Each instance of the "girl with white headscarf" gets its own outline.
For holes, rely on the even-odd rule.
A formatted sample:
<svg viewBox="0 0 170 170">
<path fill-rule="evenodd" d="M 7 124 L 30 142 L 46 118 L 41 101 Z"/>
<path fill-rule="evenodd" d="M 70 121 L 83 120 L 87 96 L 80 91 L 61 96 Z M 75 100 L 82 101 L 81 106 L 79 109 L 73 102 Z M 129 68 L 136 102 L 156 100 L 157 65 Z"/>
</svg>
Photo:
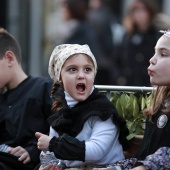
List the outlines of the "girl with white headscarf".
<svg viewBox="0 0 170 170">
<path fill-rule="evenodd" d="M 43 158 L 51 154 L 53 161 L 54 156 L 57 158 L 56 162 L 65 166 L 65 168 L 71 168 L 90 169 L 95 166 L 104 167 L 119 160 L 124 159 L 123 149 L 122 144 L 126 144 L 126 137 L 128 134 L 125 121 L 118 115 L 116 110 L 112 103 L 107 98 L 105 95 L 98 93 L 98 90 L 94 86 L 94 81 L 97 71 L 97 64 L 95 58 L 88 45 L 68 44 L 62 44 L 64 45 L 57 46 L 52 53 L 49 64 L 49 73 L 54 82 L 54 84 L 51 96 L 53 100 L 52 110 L 56 112 L 53 116 L 48 119 L 51 126 L 50 136 L 45 135 L 38 132 L 35 134 L 38 139 L 38 148 L 43 151 L 51 151 L 49 152 L 42 152 Z M 55 169 L 56 165 L 50 165 L 55 162 L 50 160 L 50 161 L 42 165 L 40 169 L 46 170 L 51 169 L 49 170 Z M 52 156 L 51 152 L 55 154 Z"/>
</svg>

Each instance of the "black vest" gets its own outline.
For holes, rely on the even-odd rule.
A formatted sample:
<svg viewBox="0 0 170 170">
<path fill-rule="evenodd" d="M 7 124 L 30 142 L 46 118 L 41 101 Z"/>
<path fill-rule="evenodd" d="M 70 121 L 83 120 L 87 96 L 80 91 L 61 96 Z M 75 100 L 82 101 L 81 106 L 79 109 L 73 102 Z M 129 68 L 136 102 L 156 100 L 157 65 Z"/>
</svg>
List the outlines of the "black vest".
<svg viewBox="0 0 170 170">
<path fill-rule="evenodd" d="M 148 155 L 152 154 L 156 151 L 161 147 L 170 147 L 170 115 L 168 114 L 166 114 L 161 111 L 158 112 L 158 113 L 152 116 L 152 121 L 149 121 L 149 118 L 147 118 L 146 123 L 146 127 L 143 141 L 142 142 L 140 150 L 138 154 L 137 153 L 137 158 L 141 160 L 145 159 Z M 166 123 L 166 119 L 167 117 L 167 121 Z"/>
</svg>

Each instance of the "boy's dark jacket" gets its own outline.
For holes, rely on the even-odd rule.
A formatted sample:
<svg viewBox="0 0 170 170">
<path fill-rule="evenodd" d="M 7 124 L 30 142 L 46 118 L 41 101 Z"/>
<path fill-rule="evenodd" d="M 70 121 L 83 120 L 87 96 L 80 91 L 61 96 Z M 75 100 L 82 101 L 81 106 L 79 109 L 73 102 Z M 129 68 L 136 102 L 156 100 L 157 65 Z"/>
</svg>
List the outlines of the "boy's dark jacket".
<svg viewBox="0 0 170 170">
<path fill-rule="evenodd" d="M 49 125 L 47 121 L 47 118 L 52 115 L 51 106 L 50 92 L 52 85 L 52 81 L 47 78 L 41 78 L 43 77 L 35 78 L 30 76 L 26 79 L 14 89 L 8 91 L 4 94 L 0 94 L 0 144 L 6 144 L 12 147 L 20 146 L 27 150 L 31 158 L 31 162 L 36 165 L 39 161 L 40 150 L 37 149 L 37 140 L 35 136 L 35 132 L 40 132 L 48 134 L 49 130 Z"/>
</svg>

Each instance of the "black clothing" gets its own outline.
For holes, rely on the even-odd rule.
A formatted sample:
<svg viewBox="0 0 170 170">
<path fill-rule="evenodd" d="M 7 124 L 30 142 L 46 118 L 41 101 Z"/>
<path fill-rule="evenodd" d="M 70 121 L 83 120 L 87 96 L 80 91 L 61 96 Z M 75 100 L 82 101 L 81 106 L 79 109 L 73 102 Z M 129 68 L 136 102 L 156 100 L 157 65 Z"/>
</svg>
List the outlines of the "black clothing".
<svg viewBox="0 0 170 170">
<path fill-rule="evenodd" d="M 78 44 L 82 45 L 87 44 L 90 48 L 92 52 L 96 58 L 97 62 L 100 55 L 101 55 L 100 50 L 98 43 L 97 38 L 95 33 L 90 26 L 86 21 L 78 21 L 77 20 L 78 24 L 76 28 L 68 38 L 63 41 L 63 44 Z"/>
<path fill-rule="evenodd" d="M 85 145 L 84 141 L 82 142 L 78 141 L 78 140 L 73 137 L 75 137 L 80 133 L 83 128 L 84 124 L 88 119 L 89 117 L 96 116 L 100 117 L 100 119 L 104 121 L 111 117 L 112 115 L 113 121 L 117 126 L 120 131 L 119 140 L 122 145 L 123 145 L 124 149 L 128 147 L 126 137 L 129 133 L 128 129 L 127 129 L 125 120 L 120 117 L 117 112 L 113 104 L 109 101 L 105 95 L 98 93 L 98 89 L 94 89 L 94 90 L 90 96 L 84 101 L 80 102 L 79 103 L 74 106 L 76 107 L 71 108 L 66 105 L 66 101 L 65 100 L 64 105 L 61 110 L 58 111 L 48 119 L 50 124 L 51 125 L 53 129 L 57 131 L 60 137 L 58 139 L 54 137 L 51 141 L 49 146 L 49 150 L 54 152 L 57 158 L 61 159 L 70 158 L 69 160 L 79 160 L 84 161 L 85 159 Z M 62 99 L 62 100 L 66 99 L 64 97 L 64 92 L 60 91 Z M 79 150 L 79 158 L 75 157 L 77 150 Z M 65 150 L 66 146 L 68 148 L 67 153 Z M 66 136 L 65 134 L 69 135 L 70 137 Z M 63 156 L 64 153 L 66 153 L 67 154 Z M 77 140 L 77 141 L 72 142 L 74 141 L 72 140 Z M 63 142 L 62 144 L 61 146 L 61 142 Z M 63 150 L 64 152 L 60 152 Z"/>
<path fill-rule="evenodd" d="M 112 77 L 111 73 L 110 72 L 110 67 L 112 66 L 110 60 L 108 62 L 108 56 L 112 55 L 111 54 L 110 51 L 112 51 L 112 47 L 109 51 L 107 46 L 107 53 L 109 53 L 109 55 L 106 54 L 105 51 L 101 50 L 104 48 L 99 44 L 101 44 L 100 40 L 99 40 L 97 35 L 96 30 L 94 30 L 88 22 L 89 21 L 77 21 L 77 26 L 70 36 L 65 39 L 62 43 L 65 44 L 78 44 L 82 45 L 87 44 L 90 48 L 95 57 L 98 64 L 98 72 L 95 79 L 95 84 L 111 84 L 109 83 Z M 112 38 L 112 37 L 109 37 L 109 41 Z M 111 47 L 111 43 L 110 45 L 109 43 L 109 47 Z M 103 76 L 103 75 L 107 75 L 108 76 Z M 110 34 L 108 35 L 110 36 Z M 110 41 L 108 42 L 110 43 Z"/>
<path fill-rule="evenodd" d="M 157 150 L 158 149 L 162 147 L 170 147 L 170 122 L 169 124 L 170 119 L 170 115 L 168 114 L 166 114 L 167 118 L 168 116 L 168 121 L 164 128 L 160 128 L 157 126 L 158 120 L 158 119 L 161 115 L 165 115 L 162 111 L 159 111 L 158 113 L 152 116 L 152 122 L 148 120 L 150 119 L 148 118 L 147 117 L 146 123 L 146 127 L 144 137 L 141 146 L 140 151 L 137 155 L 136 157 L 140 160 L 144 160 L 147 156 L 152 154 L 156 152 Z"/>
<path fill-rule="evenodd" d="M 115 84 L 114 76 L 115 72 L 114 73 L 115 61 L 116 54 L 115 51 L 116 51 L 114 39 L 115 39 L 113 29 L 114 26 L 117 25 L 118 21 L 118 17 L 114 14 L 114 12 L 110 10 L 110 7 L 106 4 L 104 4 L 98 8 L 94 9 L 90 9 L 88 12 L 88 20 L 89 24 L 93 29 L 95 31 L 100 51 L 100 52 L 102 56 L 97 62 L 99 66 L 99 69 L 96 78 L 95 82 L 98 84 L 103 85 L 111 85 Z"/>
<path fill-rule="evenodd" d="M 35 136 L 35 132 L 39 132 L 48 134 L 49 130 L 49 125 L 47 119 L 51 114 L 52 116 L 51 105 L 50 92 L 52 85 L 52 80 L 45 78 L 34 78 L 30 76 L 27 78 L 14 89 L 8 91 L 4 94 L 0 94 L 0 144 L 5 144 L 14 147 L 20 146 L 27 150 L 31 158 L 31 162 L 35 165 L 39 163 L 39 156 L 40 152 L 37 148 L 37 140 Z"/>
<path fill-rule="evenodd" d="M 152 27 L 147 32 L 143 33 L 138 32 L 136 33 L 130 34 L 132 33 L 126 33 L 124 37 L 123 42 L 122 56 L 119 58 L 121 65 L 122 70 L 120 70 L 125 77 L 127 82 L 125 85 L 134 86 L 150 86 L 150 82 L 147 69 L 149 65 L 149 61 L 150 59 L 153 55 L 155 50 L 154 49 L 157 41 L 160 36 L 160 35 L 156 29 Z"/>
<path fill-rule="evenodd" d="M 49 147 L 49 151 L 54 152 L 56 157 L 60 159 L 70 160 L 74 160 L 85 161 L 85 141 L 80 141 L 76 138 L 70 137 L 69 135 L 65 134 L 64 134 L 59 137 L 60 138 L 53 137 L 50 141 Z"/>
<path fill-rule="evenodd" d="M 24 164 L 20 161 L 18 161 L 18 157 L 15 156 L 7 153 L 1 152 L 0 153 L 0 170 L 23 170 L 21 169 L 26 170 L 32 170 L 34 167 L 35 166 L 31 163 Z"/>
</svg>

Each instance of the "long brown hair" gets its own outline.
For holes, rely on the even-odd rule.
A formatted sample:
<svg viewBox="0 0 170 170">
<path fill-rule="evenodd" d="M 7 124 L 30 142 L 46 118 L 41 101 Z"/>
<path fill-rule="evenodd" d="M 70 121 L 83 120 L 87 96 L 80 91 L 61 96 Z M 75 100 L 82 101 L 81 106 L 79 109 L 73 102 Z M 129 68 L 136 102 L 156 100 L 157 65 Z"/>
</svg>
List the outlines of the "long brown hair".
<svg viewBox="0 0 170 170">
<path fill-rule="evenodd" d="M 152 115 L 156 114 L 160 108 L 162 107 L 164 108 L 161 110 L 165 113 L 166 113 L 170 114 L 170 108 L 166 107 L 168 108 L 163 107 L 164 105 L 165 101 L 165 100 L 169 100 L 170 102 L 170 88 L 167 86 L 158 86 L 153 90 L 152 95 L 153 93 L 153 98 L 151 102 L 151 107 L 145 110 L 144 113 L 145 115 L 149 115 L 151 120 Z"/>
</svg>

